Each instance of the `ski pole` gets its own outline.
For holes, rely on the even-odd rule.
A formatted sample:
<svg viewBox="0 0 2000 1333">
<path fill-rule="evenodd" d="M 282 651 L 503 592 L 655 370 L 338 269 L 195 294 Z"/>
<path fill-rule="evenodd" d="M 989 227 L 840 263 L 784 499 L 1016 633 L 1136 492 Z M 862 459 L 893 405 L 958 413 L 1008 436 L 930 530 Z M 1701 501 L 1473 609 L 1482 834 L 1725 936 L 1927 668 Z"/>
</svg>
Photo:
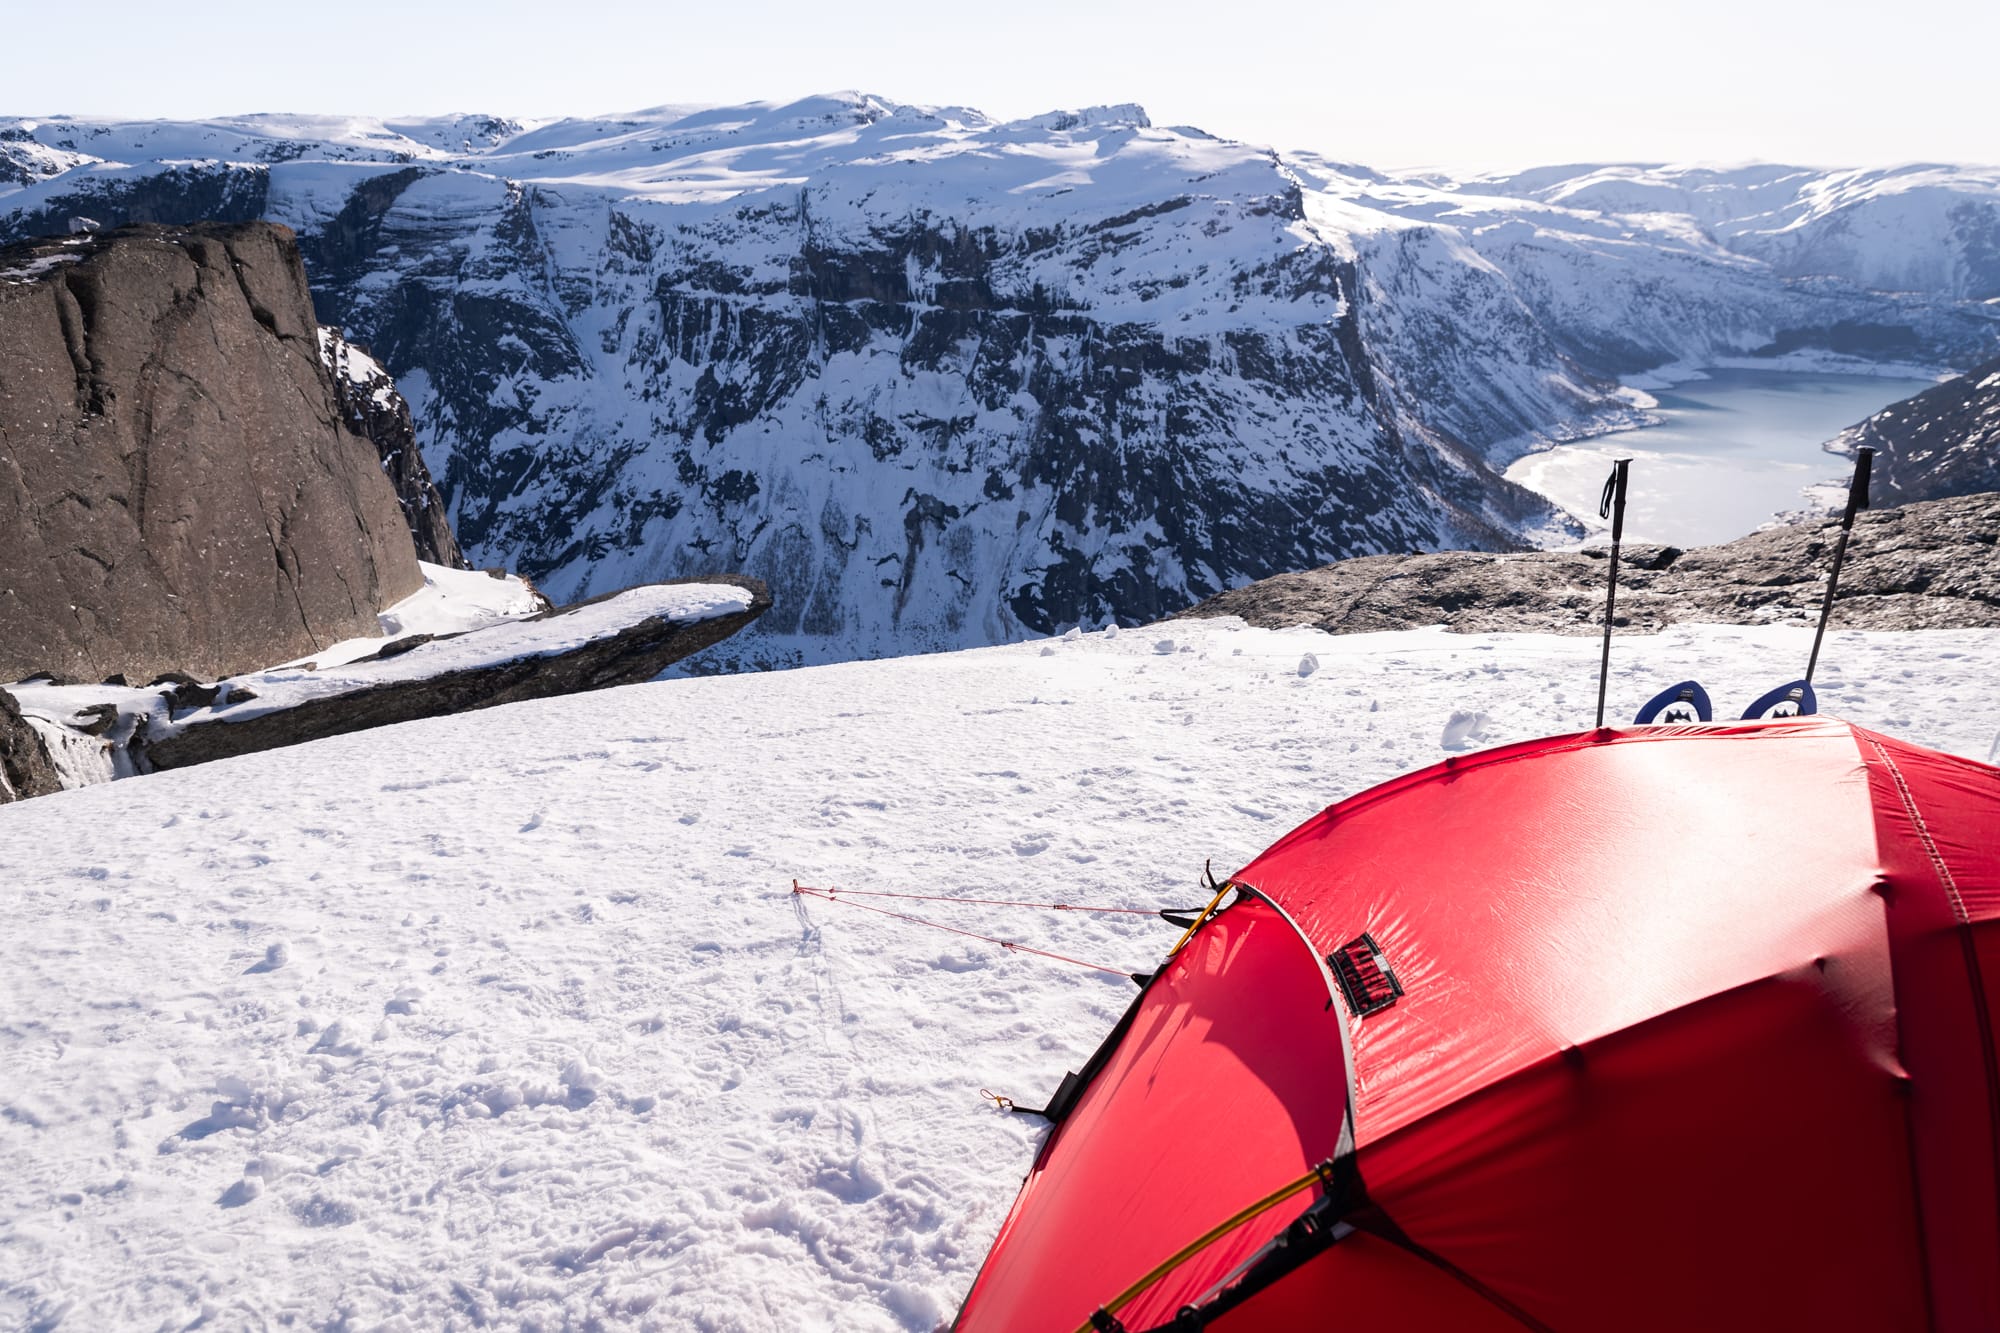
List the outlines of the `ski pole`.
<svg viewBox="0 0 2000 1333">
<path fill-rule="evenodd" d="M 1612 519 L 1612 538 L 1596 720 L 1596 727 L 1603 728 L 1608 676 L 1608 666 L 1614 616 L 1620 551 L 1627 493 L 1627 481 L 1630 458 L 1615 460 L 1612 472 L 1605 483 L 1601 497 L 1599 516 Z"/>
<path fill-rule="evenodd" d="M 1857 511 L 1869 507 L 1869 483 L 1875 449 L 1868 447 L 1858 449 L 1855 467 L 1835 549 L 1827 588 L 1804 680 L 1809 686 L 1815 671 L 1823 637 L 1829 620 L 1849 539 Z"/>
</svg>

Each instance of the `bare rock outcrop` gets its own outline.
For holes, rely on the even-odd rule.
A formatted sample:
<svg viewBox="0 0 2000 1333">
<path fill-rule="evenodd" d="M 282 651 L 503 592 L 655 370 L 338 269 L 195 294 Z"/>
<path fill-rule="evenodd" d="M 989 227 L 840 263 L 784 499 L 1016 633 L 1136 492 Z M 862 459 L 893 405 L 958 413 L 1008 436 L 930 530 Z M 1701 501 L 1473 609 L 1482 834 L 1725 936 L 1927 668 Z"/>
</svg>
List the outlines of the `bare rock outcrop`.
<svg viewBox="0 0 2000 1333">
<path fill-rule="evenodd" d="M 400 506 L 372 443 L 350 428 L 318 346 L 318 330 L 296 241 L 283 226 L 250 225 L 140 226 L 0 248 L 0 681 L 48 670 L 76 680 L 122 675 L 138 683 L 173 669 L 212 678 L 304 655 L 339 640 L 377 633 L 376 613 L 424 584 Z"/>
<path fill-rule="evenodd" d="M 1608 551 L 1595 548 L 1583 552 L 1465 553 L 1363 557 L 1256 582 L 1205 600 L 1180 617 L 1239 616 L 1252 625 L 1276 628 L 1304 624 L 1337 634 L 1443 625 L 1458 632 L 1600 632 Z M 1839 589 L 1834 622 L 1841 628 L 1886 630 L 2000 626 L 2000 492 L 1863 512 L 1857 519 Z M 1829 518 L 1759 532 L 1732 542 L 1693 550 L 1628 544 L 1622 556 L 1616 627 L 1648 633 L 1676 623 L 1811 623 L 1818 612 L 1839 521 Z"/>
<path fill-rule="evenodd" d="M 321 356 L 332 374 L 337 400 L 349 427 L 375 444 L 383 471 L 389 479 L 402 508 L 419 559 L 455 568 L 470 568 L 450 526 L 445 505 L 419 449 L 408 404 L 387 372 L 362 348 L 348 341 L 339 329 L 320 329 Z"/>
<path fill-rule="evenodd" d="M 23 716 L 16 700 L 6 690 L 0 690 L 0 804 L 53 793 L 62 789 L 60 776 L 39 733 Z"/>
<path fill-rule="evenodd" d="M 727 613 L 636 615 L 599 634 L 584 635 L 560 652 L 505 655 L 435 670 L 420 670 L 232 721 L 231 701 L 256 697 L 232 681 L 219 709 L 210 709 L 220 692 L 211 686 L 193 700 L 179 694 L 171 703 L 199 703 L 199 716 L 162 739 L 137 739 L 143 769 L 175 768 L 423 718 L 648 681 L 675 662 L 729 637 L 765 613 L 772 602 L 762 581 L 731 574 L 640 586 L 458 636 L 421 636 L 388 644 L 375 655 L 381 660 L 406 656 L 416 666 L 418 650 L 433 645 L 475 646 L 482 638 L 540 623 L 556 630 L 592 608 L 648 592 L 685 586 L 739 588 L 744 594 Z"/>
</svg>

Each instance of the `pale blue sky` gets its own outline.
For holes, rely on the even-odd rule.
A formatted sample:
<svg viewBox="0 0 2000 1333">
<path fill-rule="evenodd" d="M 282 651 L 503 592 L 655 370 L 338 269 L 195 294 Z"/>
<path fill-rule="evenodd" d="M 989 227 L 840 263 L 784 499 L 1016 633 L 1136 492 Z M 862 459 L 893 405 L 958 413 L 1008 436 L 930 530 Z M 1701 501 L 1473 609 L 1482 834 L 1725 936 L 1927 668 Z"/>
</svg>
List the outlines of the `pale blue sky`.
<svg viewBox="0 0 2000 1333">
<path fill-rule="evenodd" d="M 388 115 L 466 110 L 533 116 L 613 112 L 664 103 L 782 99 L 851 87 L 914 103 L 963 103 L 1005 117 L 1102 102 L 1140 101 L 1157 121 L 1382 166 L 1500 166 L 1602 159 L 1776 159 L 1825 164 L 1936 160 L 2000 163 L 2000 134 L 1991 91 L 2000 36 L 2000 4 L 1989 0 L 1707 0 L 1648 7 L 1568 0 L 1383 0 L 1370 4 L 1253 0 L 1109 5 L 1070 0 L 870 5 L 763 0 L 644 4 L 629 0 L 394 5 L 364 0 L 318 6 L 218 0 L 196 6 L 105 0 L 82 6 L 0 0 L 0 113 L 187 117 L 272 110 Z"/>
</svg>

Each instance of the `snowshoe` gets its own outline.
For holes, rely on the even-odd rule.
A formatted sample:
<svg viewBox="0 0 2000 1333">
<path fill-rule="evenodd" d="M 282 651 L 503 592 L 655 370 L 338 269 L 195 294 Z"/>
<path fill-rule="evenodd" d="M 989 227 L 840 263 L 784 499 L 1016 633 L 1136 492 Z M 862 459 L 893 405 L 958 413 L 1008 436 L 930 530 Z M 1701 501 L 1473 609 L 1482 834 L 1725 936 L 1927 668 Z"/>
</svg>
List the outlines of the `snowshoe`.
<svg viewBox="0 0 2000 1333">
<path fill-rule="evenodd" d="M 1817 710 L 1816 696 L 1810 683 L 1804 680 L 1797 680 L 1772 689 L 1752 703 L 1742 714 L 1742 720 L 1759 720 L 1815 714 Z"/>
<path fill-rule="evenodd" d="M 1655 696 L 1639 711 L 1634 720 L 1636 725 L 1705 723 L 1714 720 L 1710 697 L 1698 682 L 1690 680 L 1672 685 Z"/>
</svg>

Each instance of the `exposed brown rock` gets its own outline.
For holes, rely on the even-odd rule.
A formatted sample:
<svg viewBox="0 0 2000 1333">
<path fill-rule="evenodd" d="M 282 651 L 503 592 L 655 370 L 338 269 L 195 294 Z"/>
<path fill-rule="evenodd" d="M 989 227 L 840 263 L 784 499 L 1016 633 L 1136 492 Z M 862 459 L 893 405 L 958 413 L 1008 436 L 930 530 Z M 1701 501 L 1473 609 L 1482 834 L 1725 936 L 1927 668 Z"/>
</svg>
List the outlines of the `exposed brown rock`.
<svg viewBox="0 0 2000 1333">
<path fill-rule="evenodd" d="M 0 689 L 0 804 L 53 793 L 62 789 L 60 777 L 38 732 L 23 717 L 14 696 Z"/>
<path fill-rule="evenodd" d="M 1601 633 L 1608 551 L 1596 548 L 1586 552 L 1475 553 L 1364 557 L 1261 581 L 1218 595 L 1179 614 L 1186 617 L 1239 616 L 1253 625 L 1276 628 L 1304 624 L 1337 634 L 1442 625 L 1461 632 Z M 1863 512 L 1857 519 L 1838 593 L 1833 623 L 1849 629 L 1903 629 L 2000 626 L 2000 492 Z M 1648 633 L 1676 623 L 1809 623 L 1817 617 L 1839 522 L 1830 518 L 1756 533 L 1729 543 L 1682 552 L 1670 547 L 1627 545 L 1621 558 L 1617 628 Z"/>
<path fill-rule="evenodd" d="M 401 511 L 372 444 L 347 427 L 317 345 L 317 328 L 296 243 L 286 228 L 255 222 L 243 226 L 137 227 L 0 249 L 0 681 L 43 668 L 69 677 L 150 679 L 171 668 L 210 678 L 304 655 L 340 639 L 377 632 L 376 612 L 423 585 Z"/>
</svg>

